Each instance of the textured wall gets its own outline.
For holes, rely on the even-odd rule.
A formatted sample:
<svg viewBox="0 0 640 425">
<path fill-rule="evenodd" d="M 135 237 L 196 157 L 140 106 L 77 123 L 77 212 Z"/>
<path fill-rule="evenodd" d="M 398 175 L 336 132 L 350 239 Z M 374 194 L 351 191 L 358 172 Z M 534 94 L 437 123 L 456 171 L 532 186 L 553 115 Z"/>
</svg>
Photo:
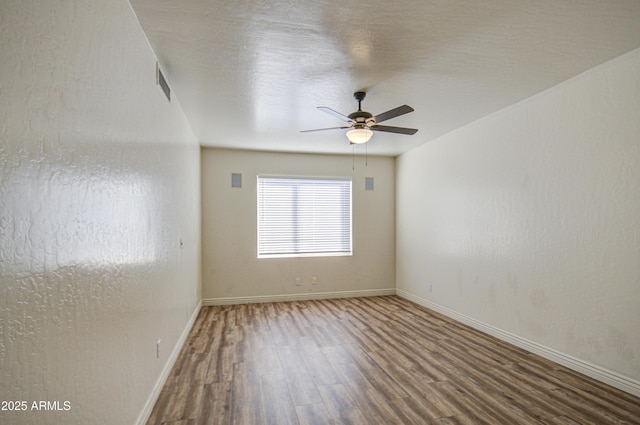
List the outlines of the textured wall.
<svg viewBox="0 0 640 425">
<path fill-rule="evenodd" d="M 636 380 L 640 380 L 640 52 L 635 50 L 526 100 L 402 155 L 397 161 L 397 288 L 419 297 L 534 342 Z"/>
<path fill-rule="evenodd" d="M 202 218 L 203 297 L 205 302 L 212 298 L 296 295 L 324 292 L 359 291 L 395 288 L 394 183 L 394 159 L 387 157 L 369 157 L 367 167 L 363 158 L 357 157 L 354 170 L 351 156 L 290 154 L 208 149 L 202 149 Z M 328 176 L 352 176 L 353 245 L 354 255 L 347 257 L 281 258 L 257 258 L 257 208 L 256 175 L 261 173 L 270 174 Z M 243 189 L 231 189 L 231 173 L 243 173 Z M 364 191 L 365 176 L 374 177 L 375 191 Z M 313 288 L 310 281 L 315 275 L 319 283 Z M 295 286 L 295 277 L 301 277 L 301 286 Z"/>
<path fill-rule="evenodd" d="M 126 0 L 24 2 L 8 0 L 0 4 L 0 250 L 0 400 L 27 401 L 27 411 L 12 412 L 0 411 L 1 424 L 133 424 L 141 413 L 170 354 L 199 302 L 199 147 L 177 102 L 169 103 L 155 83 L 155 58 Z M 59 402 L 60 411 L 31 410 L 33 401 Z M 156 359 L 156 340 L 162 339 L 161 359 Z"/>
</svg>

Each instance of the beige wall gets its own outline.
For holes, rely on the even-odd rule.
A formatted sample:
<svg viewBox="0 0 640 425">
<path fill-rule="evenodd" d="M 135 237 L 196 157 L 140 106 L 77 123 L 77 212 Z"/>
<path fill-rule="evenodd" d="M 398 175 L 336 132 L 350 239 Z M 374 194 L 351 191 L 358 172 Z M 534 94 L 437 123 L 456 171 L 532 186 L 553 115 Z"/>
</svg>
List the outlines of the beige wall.
<svg viewBox="0 0 640 425">
<path fill-rule="evenodd" d="M 395 288 L 394 201 L 394 159 L 386 157 L 369 157 L 367 167 L 364 158 L 357 157 L 353 172 L 351 156 L 338 156 L 256 152 L 212 149 L 203 149 L 201 154 L 202 188 L 203 297 L 205 303 L 249 300 L 264 297 L 271 299 L 291 299 L 297 297 L 309 297 L 317 293 L 338 293 L 348 291 L 367 291 Z M 257 258 L 256 239 L 257 216 L 256 203 L 256 176 L 261 173 L 272 174 L 326 176 L 353 176 L 353 257 L 284 258 Z M 242 173 L 244 186 L 240 189 L 231 188 L 231 173 Z M 375 191 L 364 191 L 365 176 L 374 177 Z M 318 277 L 318 283 L 314 288 L 310 282 L 313 276 Z M 295 286 L 295 277 L 301 277 L 301 286 Z"/>
<path fill-rule="evenodd" d="M 28 411 L 0 412 L 0 424 L 71 424 L 96 425 L 141 423 L 163 369 L 200 302 L 199 283 L 199 147 L 176 99 L 169 103 L 155 82 L 155 58 L 127 0 L 25 2 L 1 1 L 0 98 L 0 400 L 25 400 Z M 31 411 L 33 401 L 68 402 L 69 411 Z M 156 360 L 156 340 L 162 339 L 160 358 Z"/>
<path fill-rule="evenodd" d="M 640 49 L 595 68 L 546 91 L 406 153 L 397 159 L 397 289 L 403 293 L 455 314 L 522 343 L 583 367 L 585 373 L 591 368 L 620 387 L 640 395 Z"/>
</svg>

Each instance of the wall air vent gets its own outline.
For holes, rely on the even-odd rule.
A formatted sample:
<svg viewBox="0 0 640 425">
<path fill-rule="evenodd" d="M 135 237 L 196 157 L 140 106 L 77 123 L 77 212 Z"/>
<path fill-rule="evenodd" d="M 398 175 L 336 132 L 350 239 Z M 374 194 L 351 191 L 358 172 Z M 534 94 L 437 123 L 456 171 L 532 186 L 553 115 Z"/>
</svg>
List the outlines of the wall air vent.
<svg viewBox="0 0 640 425">
<path fill-rule="evenodd" d="M 232 173 L 231 187 L 234 188 L 242 188 L 242 174 L 238 173 Z"/>
<path fill-rule="evenodd" d="M 365 177 L 365 190 L 374 190 L 374 178 L 372 177 Z"/>
<path fill-rule="evenodd" d="M 156 83 L 160 86 L 168 100 L 170 101 L 170 88 L 159 66 L 158 62 L 156 62 Z"/>
</svg>

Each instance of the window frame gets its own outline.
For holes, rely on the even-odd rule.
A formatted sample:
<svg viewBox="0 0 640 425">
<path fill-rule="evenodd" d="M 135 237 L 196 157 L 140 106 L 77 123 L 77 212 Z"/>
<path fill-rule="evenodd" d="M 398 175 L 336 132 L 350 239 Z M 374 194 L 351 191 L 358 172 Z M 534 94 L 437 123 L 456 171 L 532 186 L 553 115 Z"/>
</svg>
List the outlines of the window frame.
<svg viewBox="0 0 640 425">
<path fill-rule="evenodd" d="M 256 239 L 257 244 L 256 251 L 258 259 L 271 258 L 321 257 L 353 256 L 353 178 L 341 176 L 321 176 L 299 175 L 263 174 L 258 174 L 256 178 L 256 198 L 257 202 L 256 209 L 257 226 Z M 261 218 L 262 196 L 261 179 L 270 179 L 293 180 L 297 182 L 304 181 L 338 181 L 344 183 L 348 183 L 348 213 L 341 216 L 348 219 L 348 251 L 324 251 L 320 250 L 314 251 L 303 250 L 300 252 L 261 252 Z M 344 208 L 344 205 L 337 201 L 336 205 Z M 336 226 L 337 229 L 341 227 Z"/>
</svg>

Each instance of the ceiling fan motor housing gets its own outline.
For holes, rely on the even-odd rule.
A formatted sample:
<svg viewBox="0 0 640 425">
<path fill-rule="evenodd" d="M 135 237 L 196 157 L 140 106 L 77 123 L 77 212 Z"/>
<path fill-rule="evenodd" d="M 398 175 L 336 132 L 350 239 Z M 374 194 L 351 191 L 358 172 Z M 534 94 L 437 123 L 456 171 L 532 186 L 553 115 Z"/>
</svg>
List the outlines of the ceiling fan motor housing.
<svg viewBox="0 0 640 425">
<path fill-rule="evenodd" d="M 355 127 L 358 128 L 370 127 L 376 124 L 375 119 L 371 113 L 364 111 L 359 110 L 348 115 L 348 116 L 353 122 Z"/>
</svg>

